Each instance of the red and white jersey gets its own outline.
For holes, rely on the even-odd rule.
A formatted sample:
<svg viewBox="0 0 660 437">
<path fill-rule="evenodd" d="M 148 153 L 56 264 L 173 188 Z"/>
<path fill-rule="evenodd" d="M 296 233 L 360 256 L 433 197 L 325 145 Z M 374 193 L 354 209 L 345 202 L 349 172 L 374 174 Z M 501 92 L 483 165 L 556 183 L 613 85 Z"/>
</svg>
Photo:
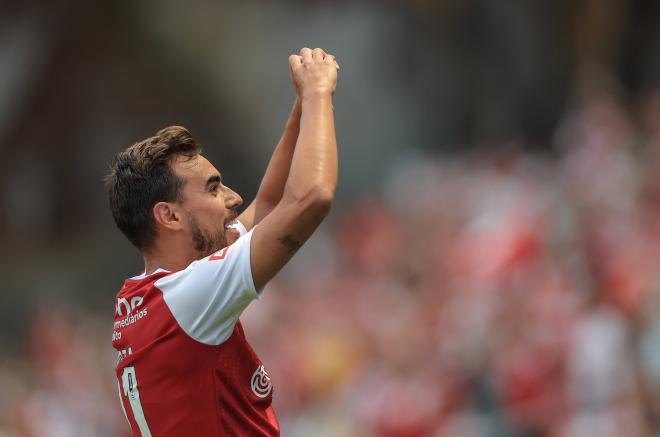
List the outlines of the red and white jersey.
<svg viewBox="0 0 660 437">
<path fill-rule="evenodd" d="M 246 340 L 239 318 L 242 312 L 258 294 L 253 282 L 250 264 L 250 245 L 252 233 L 240 226 L 243 235 L 232 245 L 189 265 L 185 270 L 174 272 L 158 270 L 152 274 L 127 279 L 117 296 L 112 345 L 119 353 L 116 371 L 122 408 L 135 436 L 279 436 L 279 425 L 271 404 L 273 391 L 270 379 L 258 357 Z"/>
</svg>

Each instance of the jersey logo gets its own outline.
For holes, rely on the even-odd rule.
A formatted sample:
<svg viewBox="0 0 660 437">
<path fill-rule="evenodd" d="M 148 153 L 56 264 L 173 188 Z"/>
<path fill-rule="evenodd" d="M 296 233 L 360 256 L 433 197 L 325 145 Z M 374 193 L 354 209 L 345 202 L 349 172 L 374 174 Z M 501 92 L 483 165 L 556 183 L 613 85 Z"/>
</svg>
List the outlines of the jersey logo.
<svg viewBox="0 0 660 437">
<path fill-rule="evenodd" d="M 265 398 L 270 394 L 272 390 L 272 386 L 271 381 L 269 376 L 265 370 L 263 365 L 260 365 L 255 371 L 252 376 L 251 381 L 251 387 L 252 391 L 257 397 L 261 398 Z"/>
<path fill-rule="evenodd" d="M 228 246 L 210 256 L 209 261 L 220 260 L 224 259 L 226 255 L 229 248 L 229 246 Z"/>
<path fill-rule="evenodd" d="M 130 302 L 125 298 L 118 298 L 116 305 L 116 314 L 121 317 L 130 314 L 133 310 L 141 305 L 143 301 L 143 296 L 136 296 L 132 298 L 131 297 Z"/>
</svg>

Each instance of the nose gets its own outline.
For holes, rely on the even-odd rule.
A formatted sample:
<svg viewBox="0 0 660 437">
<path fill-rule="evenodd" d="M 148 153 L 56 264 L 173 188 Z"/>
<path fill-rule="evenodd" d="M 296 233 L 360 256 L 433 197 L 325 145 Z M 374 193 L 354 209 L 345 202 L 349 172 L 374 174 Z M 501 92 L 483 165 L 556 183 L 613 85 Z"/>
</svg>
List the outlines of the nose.
<svg viewBox="0 0 660 437">
<path fill-rule="evenodd" d="M 231 209 L 235 208 L 239 206 L 244 202 L 240 195 L 228 187 L 225 187 L 226 190 L 225 199 L 226 208 Z"/>
</svg>

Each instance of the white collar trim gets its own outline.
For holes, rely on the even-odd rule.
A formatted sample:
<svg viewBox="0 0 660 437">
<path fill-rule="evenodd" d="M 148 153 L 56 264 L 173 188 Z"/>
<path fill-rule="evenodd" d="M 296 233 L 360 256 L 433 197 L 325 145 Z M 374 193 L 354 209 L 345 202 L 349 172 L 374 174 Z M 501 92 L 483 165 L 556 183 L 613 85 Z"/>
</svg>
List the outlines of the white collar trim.
<svg viewBox="0 0 660 437">
<path fill-rule="evenodd" d="M 166 270 L 161 268 L 159 268 L 147 275 L 146 272 L 146 271 L 141 274 L 140 275 L 129 278 L 131 280 L 140 280 L 148 277 L 157 273 L 166 272 L 170 272 Z"/>
</svg>

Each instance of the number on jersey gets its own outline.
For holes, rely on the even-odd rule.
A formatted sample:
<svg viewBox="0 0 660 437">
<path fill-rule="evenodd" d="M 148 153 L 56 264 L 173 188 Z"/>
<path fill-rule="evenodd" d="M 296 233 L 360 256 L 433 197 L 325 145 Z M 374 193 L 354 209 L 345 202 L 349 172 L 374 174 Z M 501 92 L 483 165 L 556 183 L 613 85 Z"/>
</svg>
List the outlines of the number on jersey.
<svg viewBox="0 0 660 437">
<path fill-rule="evenodd" d="M 122 378 L 123 393 L 129 400 L 131 409 L 136 422 L 143 437 L 151 437 L 151 433 L 149 428 L 141 405 L 137 379 L 136 377 L 135 368 L 131 366 L 132 367 L 125 367 L 123 371 Z M 120 401 L 123 408 L 123 401 L 120 397 Z"/>
</svg>

